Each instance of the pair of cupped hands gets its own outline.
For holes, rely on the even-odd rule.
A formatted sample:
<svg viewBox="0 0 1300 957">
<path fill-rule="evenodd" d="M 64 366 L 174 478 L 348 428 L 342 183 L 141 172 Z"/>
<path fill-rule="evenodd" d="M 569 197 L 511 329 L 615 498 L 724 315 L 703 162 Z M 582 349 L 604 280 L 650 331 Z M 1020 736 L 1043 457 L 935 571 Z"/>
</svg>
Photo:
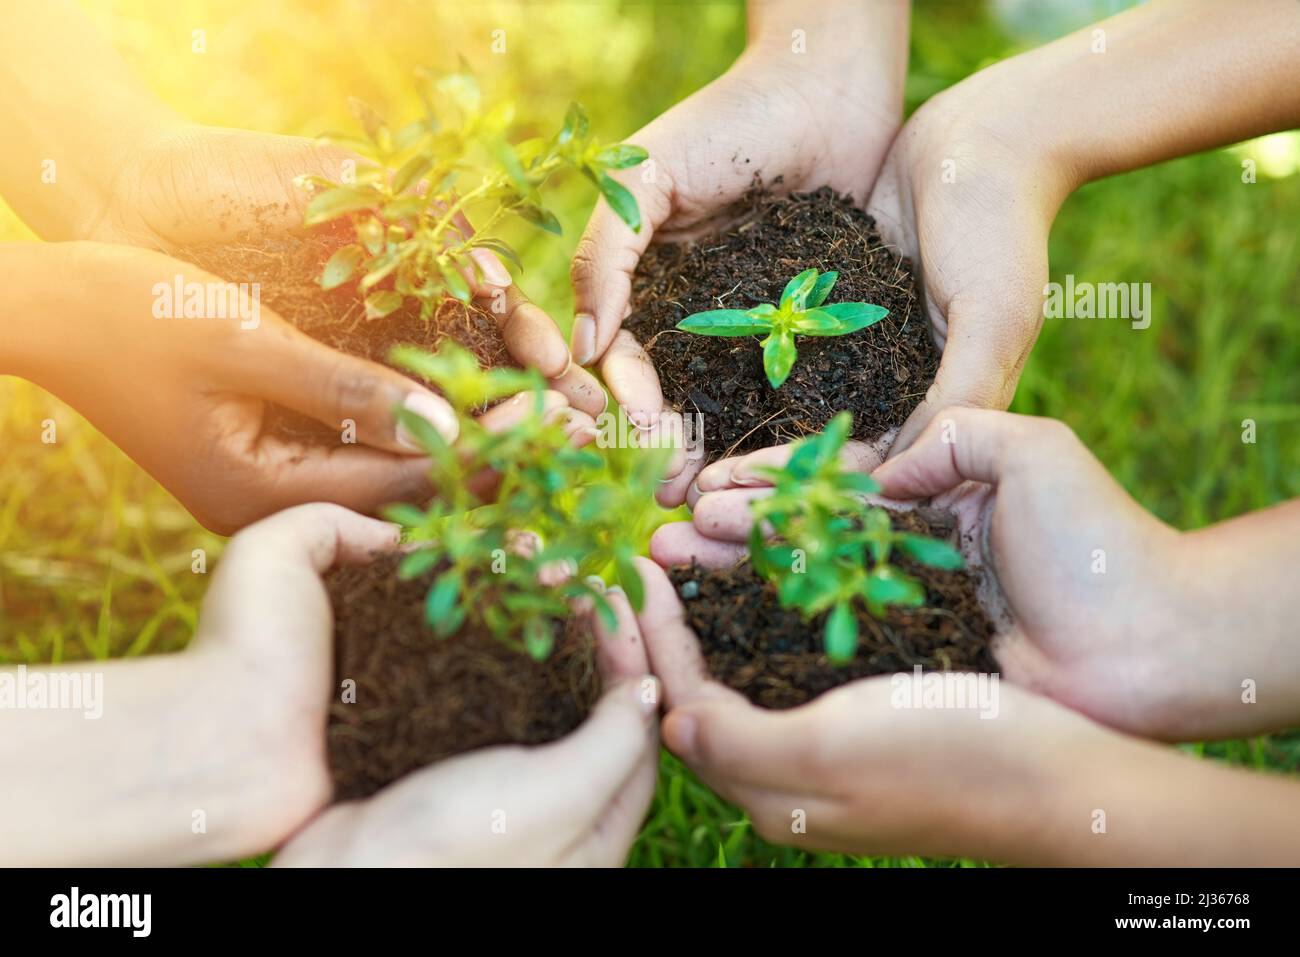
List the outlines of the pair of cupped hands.
<svg viewBox="0 0 1300 957">
<path fill-rule="evenodd" d="M 403 402 L 455 438 L 441 400 L 388 369 L 330 351 L 264 311 L 259 330 L 150 328 L 118 361 L 81 369 L 82 379 L 127 374 L 156 386 L 102 413 L 100 425 L 211 527 L 235 528 L 294 504 L 327 497 L 341 505 L 303 505 L 258 522 L 233 540 L 210 590 L 194 652 L 244 662 L 234 697 L 274 688 L 277 709 L 232 701 L 230 713 L 256 723 L 280 753 L 276 825 L 261 835 L 283 844 L 280 862 L 621 863 L 654 791 L 660 729 L 668 746 L 775 841 L 851 852 L 965 854 L 1044 861 L 1051 853 L 1035 841 L 999 842 L 997 823 L 1024 821 L 1079 786 L 1090 761 L 1149 767 L 1174 758 L 1123 733 L 1168 739 L 1247 733 L 1241 719 L 1201 705 L 1230 664 L 1207 646 L 1178 674 L 1164 667 L 1196 605 L 1186 600 L 1196 564 L 1182 537 L 1143 512 L 1061 424 L 1002 413 L 1038 328 L 1049 224 L 1071 184 L 1016 138 L 1015 119 L 975 114 L 976 77 L 931 101 L 900 131 L 898 107 L 830 74 L 743 58 L 730 72 L 629 138 L 650 151 L 655 175 L 624 174 L 642 209 L 644 228 L 633 235 L 603 203 L 592 216 L 573 265 L 577 309 L 571 350 L 548 317 L 516 291 L 501 264 L 484 259 L 478 292 L 509 289 L 502 333 L 514 357 L 549 377 L 551 405 L 579 431 L 606 409 L 605 392 L 585 367 L 594 365 L 634 423 L 660 429 L 663 401 L 654 369 L 622 323 L 628 310 L 632 272 L 647 243 L 707 231 L 751 185 L 754 171 L 792 191 L 826 185 L 868 200 L 886 238 L 919 264 L 925 309 L 944 354 L 937 381 L 898 435 L 844 451 L 851 467 L 873 472 L 888 499 L 953 508 L 985 602 L 1001 627 L 995 654 L 1007 679 L 995 720 L 971 710 L 893 709 L 887 677 L 854 682 L 790 712 L 765 712 L 709 678 L 675 592 L 660 567 L 693 558 L 708 566 L 735 560 L 749 531 L 749 500 L 765 493 L 758 467 L 782 462 L 778 448 L 707 466 L 679 457 L 658 496 L 663 504 L 690 502 L 695 519 L 661 527 L 640 567 L 647 596 L 639 614 L 613 589 L 617 630 L 593 623 L 608 691 L 586 724 L 567 739 L 541 748 L 489 748 L 416 773 L 367 801 L 331 806 L 322 735 L 330 678 L 330 612 L 319 574 L 336 561 L 359 560 L 396 543 L 394 527 L 354 513 L 428 492 L 425 460 L 404 446 L 391 410 Z M 304 140 L 191 127 L 163 136 L 119 177 L 118 199 L 96 217 L 90 238 L 156 247 L 158 253 L 94 244 L 79 253 L 126 297 L 132 263 L 196 241 L 229 238 L 238 220 L 214 236 L 213 210 L 230 195 L 284 211 L 284 229 L 297 226 L 302 202 L 291 182 L 299 172 L 330 171 L 339 156 Z M 365 445 L 307 450 L 259 434 L 264 402 L 282 403 L 333 425 L 352 418 Z M 109 321 L 100 332 L 120 357 L 122 340 Z M 1097 549 L 1108 555 L 1108 574 L 1094 573 Z"/>
</svg>

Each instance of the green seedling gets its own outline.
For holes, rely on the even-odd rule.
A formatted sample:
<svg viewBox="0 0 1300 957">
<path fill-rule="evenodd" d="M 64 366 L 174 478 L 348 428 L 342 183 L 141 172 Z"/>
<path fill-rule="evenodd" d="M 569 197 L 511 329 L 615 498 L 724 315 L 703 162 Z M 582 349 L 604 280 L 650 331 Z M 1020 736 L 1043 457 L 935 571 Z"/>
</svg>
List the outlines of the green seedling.
<svg viewBox="0 0 1300 957">
<path fill-rule="evenodd" d="M 749 310 L 720 309 L 691 314 L 676 325 L 678 329 L 700 335 L 726 337 L 764 335 L 761 345 L 765 372 L 772 387 L 778 390 L 789 376 L 797 357 L 795 336 L 837 336 L 859 331 L 883 319 L 889 313 L 884 307 L 865 303 L 825 303 L 839 275 L 834 270 L 822 273 L 815 269 L 808 269 L 794 277 L 786 286 L 778 304 L 763 303 Z"/>
<path fill-rule="evenodd" d="M 461 430 L 454 449 L 421 417 L 400 409 L 397 414 L 431 458 L 433 483 L 440 493 L 428 506 L 398 505 L 387 509 L 386 516 L 404 526 L 404 538 L 413 548 L 398 567 L 403 578 L 434 574 L 424 614 L 435 634 L 444 638 L 473 623 L 541 661 L 554 647 L 556 623 L 566 618 L 574 599 L 588 599 L 609 629 L 615 625 L 613 612 L 602 590 L 586 581 L 589 575 L 610 574 L 639 610 L 643 597 L 642 583 L 633 562 L 640 545 L 630 534 L 634 517 L 649 506 L 666 465 L 666 454 L 649 450 L 573 449 L 561 426 L 543 419 L 542 393 L 546 385 L 538 372 L 499 368 L 483 370 L 471 353 L 448 341 L 434 355 L 409 346 L 395 349 L 391 361 L 437 386 L 456 412 Z M 501 432 L 490 432 L 475 420 L 474 413 L 492 400 L 523 392 L 530 408 L 521 422 Z M 496 476 L 490 496 L 482 492 L 486 475 Z"/>
<path fill-rule="evenodd" d="M 640 227 L 640 214 L 633 195 L 609 175 L 609 171 L 633 166 L 648 158 L 645 149 L 627 144 L 601 145 L 591 136 L 589 119 L 580 105 L 571 103 L 560 131 L 550 137 L 511 142 L 514 105 L 506 101 L 486 108 L 477 81 L 466 69 L 448 76 L 419 75 L 424 115 L 394 131 L 376 110 L 355 98 L 349 104 L 365 135 L 326 134 L 322 139 L 352 149 L 364 159 L 342 182 L 307 174 L 297 181 L 314 193 L 304 216 L 308 227 L 346 218 L 353 225 L 354 241 L 340 248 L 327 263 L 318 282 L 328 291 L 358 276 L 368 318 L 384 317 L 400 307 L 408 296 L 418 300 L 426 321 L 448 294 L 466 303 L 472 295 L 466 274 L 478 268 L 468 253 L 477 248 L 489 249 L 519 266 L 519 256 L 508 243 L 490 233 L 505 216 L 515 214 L 556 235 L 562 231 L 559 221 L 543 202 L 541 189 L 554 173 L 565 169 L 579 171 L 594 183 L 616 213 L 636 232 Z M 471 206 L 483 217 L 478 230 L 469 230 L 464 214 Z"/>
<path fill-rule="evenodd" d="M 797 442 L 785 467 L 761 470 L 774 482 L 773 493 L 750 504 L 756 519 L 748 546 L 754 567 L 776 586 L 781 607 L 798 609 L 807 620 L 828 611 L 824 634 L 825 654 L 836 664 L 853 659 L 858 642 L 858 623 L 853 606 L 860 602 L 872 616 L 883 617 L 887 605 L 918 606 L 926 600 L 923 585 L 889 563 L 896 549 L 922 563 L 944 569 L 962 568 L 962 555 L 949 544 L 917 534 L 893 530 L 888 511 L 868 503 L 865 496 L 879 491 L 879 486 L 869 475 L 844 470 L 839 456 L 851 428 L 851 414 L 843 412 L 834 417 L 823 432 Z M 776 536 L 770 540 L 765 537 L 764 522 Z"/>
</svg>

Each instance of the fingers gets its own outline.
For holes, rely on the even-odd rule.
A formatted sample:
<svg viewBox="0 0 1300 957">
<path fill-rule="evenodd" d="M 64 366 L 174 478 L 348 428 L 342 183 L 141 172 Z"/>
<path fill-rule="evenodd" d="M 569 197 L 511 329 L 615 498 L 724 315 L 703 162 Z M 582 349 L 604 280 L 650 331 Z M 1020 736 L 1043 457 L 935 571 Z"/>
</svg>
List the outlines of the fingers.
<svg viewBox="0 0 1300 957">
<path fill-rule="evenodd" d="M 1010 404 L 1021 370 L 1036 337 L 1036 325 L 1026 330 L 1023 323 L 1004 322 L 1002 316 L 985 316 L 963 309 L 959 301 L 955 300 L 949 307 L 948 332 L 938 372 L 925 397 L 901 428 L 889 454 L 897 455 L 911 445 L 940 410 L 956 406 L 1003 410 Z"/>
<path fill-rule="evenodd" d="M 698 491 L 705 493 L 735 487 L 758 487 L 771 485 L 771 479 L 764 474 L 763 468 L 783 468 L 789 459 L 794 444 L 786 444 L 758 450 L 754 452 L 717 461 L 703 469 L 697 479 Z M 892 431 L 871 442 L 848 441 L 841 452 L 841 461 L 844 467 L 852 471 L 870 472 L 882 462 L 896 434 Z"/>
<path fill-rule="evenodd" d="M 609 396 L 598 379 L 583 367 L 575 363 L 570 363 L 566 371 L 561 375 L 548 380 L 549 387 L 564 395 L 572 407 L 594 418 L 607 411 L 609 406 Z"/>
<path fill-rule="evenodd" d="M 243 639 L 255 635 L 281 635 L 313 628 L 327 634 L 329 612 L 320 575 L 338 562 L 364 562 L 377 553 L 396 547 L 400 529 L 391 523 L 368 518 L 333 504 L 316 503 L 287 509 L 257 523 L 235 536 L 227 547 L 204 601 L 200 630 L 204 633 Z"/>
<path fill-rule="evenodd" d="M 663 720 L 662 731 L 665 745 L 706 781 L 720 783 L 730 792 L 755 788 L 804 793 L 814 790 L 817 782 L 808 772 L 810 763 L 809 752 L 814 749 L 818 733 L 813 712 L 806 707 L 783 711 L 772 711 L 755 706 L 738 694 L 731 698 L 692 702 L 673 709 Z"/>
<path fill-rule="evenodd" d="M 582 726 L 560 741 L 533 750 L 550 768 L 554 780 L 567 782 L 554 796 L 564 803 L 566 816 L 585 813 L 574 807 L 575 801 L 589 808 L 586 814 L 591 818 L 612 801 L 645 761 L 647 750 L 656 747 L 660 692 L 654 677 L 645 675 L 625 678 L 608 688 Z"/>
<path fill-rule="evenodd" d="M 746 545 L 713 539 L 702 535 L 692 521 L 670 522 L 659 527 L 652 536 L 649 549 L 652 560 L 665 568 L 695 562 L 706 568 L 724 568 L 734 564 L 749 553 Z"/>
<path fill-rule="evenodd" d="M 652 671 L 662 683 L 665 705 L 672 709 L 688 702 L 716 697 L 734 697 L 743 700 L 739 694 L 711 679 L 700 652 L 697 638 L 685 622 L 683 608 L 676 592 L 663 570 L 653 562 L 639 557 L 635 564 L 644 584 L 645 598 L 642 610 L 637 617 L 648 654 Z"/>
<path fill-rule="evenodd" d="M 634 195 L 641 217 L 641 229 L 634 233 L 602 198 L 597 205 L 577 246 L 571 269 L 571 277 L 575 295 L 575 317 L 572 340 L 574 360 L 586 366 L 606 352 L 620 327 L 629 307 L 632 277 L 641 257 L 658 228 L 667 220 L 671 211 L 672 185 L 660 149 L 634 135 L 630 141 L 646 147 L 657 164 L 650 183 L 634 169 L 614 177 Z"/>
<path fill-rule="evenodd" d="M 626 410 L 630 421 L 640 429 L 650 429 L 664 408 L 660 380 L 652 362 L 632 333 L 618 328 L 601 359 L 601 373 L 618 403 Z"/>
<path fill-rule="evenodd" d="M 885 497 L 903 499 L 925 498 L 946 491 L 967 480 L 997 485 L 1009 467 L 1041 444 L 1047 435 L 1069 430 L 1055 421 L 986 410 L 956 407 L 944 410 L 935 416 L 911 448 L 889 460 L 873 473 Z"/>
<path fill-rule="evenodd" d="M 615 587 L 605 591 L 605 597 L 615 615 L 618 625 L 612 630 L 606 629 L 599 615 L 591 614 L 591 626 L 597 640 L 598 666 L 605 685 L 611 685 L 630 678 L 635 678 L 647 675 L 650 666 L 636 616 L 626 595 L 621 588 Z"/>
<path fill-rule="evenodd" d="M 512 357 L 523 367 L 537 369 L 546 379 L 558 379 L 566 373 L 571 361 L 570 352 L 558 327 L 543 310 L 528 299 L 516 285 L 492 288 L 485 305 L 497 320 L 506 346 Z"/>
<path fill-rule="evenodd" d="M 357 446 L 325 447 L 288 443 L 263 435 L 251 450 L 237 453 L 248 462 L 247 474 L 257 486 L 248 490 L 247 501 L 256 502 L 262 513 L 239 515 L 228 509 L 221 522 L 213 524 L 201 515 L 197 516 L 209 527 L 220 532 L 237 528 L 276 510 L 324 499 L 357 512 L 372 514 L 384 506 L 398 502 L 423 502 L 433 494 L 427 459 L 408 455 L 395 455 Z"/>
<path fill-rule="evenodd" d="M 230 381 L 220 385 L 298 411 L 343 434 L 353 427 L 357 443 L 386 451 L 411 454 L 423 451 L 395 415 L 400 406 L 425 418 L 449 442 L 454 441 L 460 430 L 454 413 L 447 401 L 393 369 L 333 349 L 309 337 L 278 319 L 271 323 L 264 314 L 260 326 L 254 331 L 257 341 L 229 355 L 224 369 Z"/>
</svg>

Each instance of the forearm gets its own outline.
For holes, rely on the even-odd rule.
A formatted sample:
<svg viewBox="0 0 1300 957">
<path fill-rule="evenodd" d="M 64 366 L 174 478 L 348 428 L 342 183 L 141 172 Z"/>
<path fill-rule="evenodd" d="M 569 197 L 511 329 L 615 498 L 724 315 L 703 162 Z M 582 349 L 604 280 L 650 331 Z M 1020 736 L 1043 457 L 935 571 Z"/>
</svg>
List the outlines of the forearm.
<svg viewBox="0 0 1300 957">
<path fill-rule="evenodd" d="M 1300 863 L 1300 828 L 1294 810 L 1300 803 L 1300 783 L 1282 777 L 1227 768 L 1209 761 L 1195 759 L 1164 747 L 1107 732 L 1094 734 L 1089 742 L 1064 742 L 1059 776 L 1037 794 L 1034 803 L 995 823 L 1001 859 L 1016 864 L 1090 866 L 1294 866 Z"/>
<path fill-rule="evenodd" d="M 1019 118 L 1033 129 L 1030 148 L 1042 151 L 1044 163 L 1070 170 L 1076 184 L 1300 124 L 1300 4 L 1292 0 L 1241 0 L 1232 4 L 1212 0 L 1155 0 L 987 69 L 969 79 L 993 113 Z"/>
<path fill-rule="evenodd" d="M 71 0 L 51 0 L 36 4 L 19 0 L 0 0 L 0 19 L 6 25 L 0 33 L 0 127 L 6 131 L 6 146 L 0 153 L 0 194 L 35 231 L 51 240 L 83 237 L 87 227 L 103 210 L 123 153 L 179 118 L 132 76 L 118 54 Z"/>
<path fill-rule="evenodd" d="M 907 70 L 910 0 L 836 0 L 811 4 L 803 0 L 748 0 L 748 47 L 745 56 L 769 64 L 778 63 L 802 70 L 815 69 L 849 87 L 849 95 L 869 97 L 888 104 L 901 117 L 903 90 Z"/>
<path fill-rule="evenodd" d="M 13 866 L 188 864 L 225 860 L 265 849 L 283 836 L 273 808 L 280 800 L 280 769 L 254 751 L 258 736 L 239 723 L 241 716 L 229 704 L 228 678 L 203 657 L 189 652 L 134 661 L 89 662 L 58 667 L 0 670 L 0 694 L 9 693 L 8 707 L 0 707 L 0 765 L 6 769 L 5 785 L 0 791 L 0 865 Z M 59 695 L 75 708 L 51 708 Z"/>
<path fill-rule="evenodd" d="M 1300 723 L 1300 645 L 1296 641 L 1296 624 L 1300 619 L 1300 592 L 1295 587 L 1295 566 L 1300 554 L 1300 499 L 1185 534 L 1174 557 L 1173 577 L 1179 598 L 1172 619 L 1177 625 L 1185 662 L 1170 664 L 1195 676 L 1202 672 L 1193 665 L 1204 661 L 1203 677 L 1195 683 L 1180 720 L 1207 737 L 1232 737 L 1275 730 Z"/>
</svg>

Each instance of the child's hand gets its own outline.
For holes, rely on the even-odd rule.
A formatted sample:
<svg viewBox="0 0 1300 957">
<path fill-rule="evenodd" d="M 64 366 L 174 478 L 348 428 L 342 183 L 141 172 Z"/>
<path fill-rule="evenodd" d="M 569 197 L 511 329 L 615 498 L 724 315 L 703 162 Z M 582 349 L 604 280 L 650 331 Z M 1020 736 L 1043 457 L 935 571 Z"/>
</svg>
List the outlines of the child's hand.
<svg viewBox="0 0 1300 957">
<path fill-rule="evenodd" d="M 656 565 L 640 560 L 647 595 L 639 623 L 669 711 L 662 724 L 665 744 L 715 791 L 744 808 L 759 834 L 775 843 L 858 854 L 969 856 L 1016 864 L 1240 866 L 1284 863 L 1295 860 L 1295 783 L 1232 771 L 1109 731 L 1047 699 L 1002 682 L 992 707 L 905 706 L 902 702 L 922 700 L 909 675 L 854 681 L 790 711 L 763 710 L 709 676 L 672 584 Z"/>
<path fill-rule="evenodd" d="M 619 591 L 608 594 L 620 624 L 609 634 L 594 620 L 606 692 L 586 722 L 566 739 L 541 747 L 494 747 L 453 758 L 413 773 L 368 800 L 333 806 L 299 834 L 276 856 L 277 865 L 448 866 L 617 866 L 623 864 L 653 795 L 658 759 L 658 684 L 647 676 L 647 657 L 627 598 Z"/>
<path fill-rule="evenodd" d="M 1127 731 L 1172 740 L 1235 736 L 1283 727 L 1300 716 L 1300 655 L 1288 654 L 1276 619 L 1277 602 L 1232 597 L 1231 556 L 1210 560 L 1134 503 L 1064 425 L 1056 421 L 955 407 L 938 414 L 914 446 L 874 471 L 887 500 L 927 499 L 958 514 L 967 561 L 982 572 L 981 599 L 1001 629 L 994 651 L 1006 678 L 1039 691 L 1102 722 Z M 695 560 L 714 567 L 742 558 L 752 521 L 748 503 L 769 491 L 759 486 L 704 493 L 696 501 L 693 522 L 664 525 L 652 539 L 651 554 L 664 566 Z M 1242 681 L 1266 673 L 1274 687 L 1266 702 L 1244 705 Z M 875 463 L 849 448 L 847 466 L 868 472 Z M 1248 613 L 1262 618 L 1254 628 L 1245 625 Z M 1222 567 L 1217 577 L 1206 575 L 1207 567 Z"/>
</svg>

